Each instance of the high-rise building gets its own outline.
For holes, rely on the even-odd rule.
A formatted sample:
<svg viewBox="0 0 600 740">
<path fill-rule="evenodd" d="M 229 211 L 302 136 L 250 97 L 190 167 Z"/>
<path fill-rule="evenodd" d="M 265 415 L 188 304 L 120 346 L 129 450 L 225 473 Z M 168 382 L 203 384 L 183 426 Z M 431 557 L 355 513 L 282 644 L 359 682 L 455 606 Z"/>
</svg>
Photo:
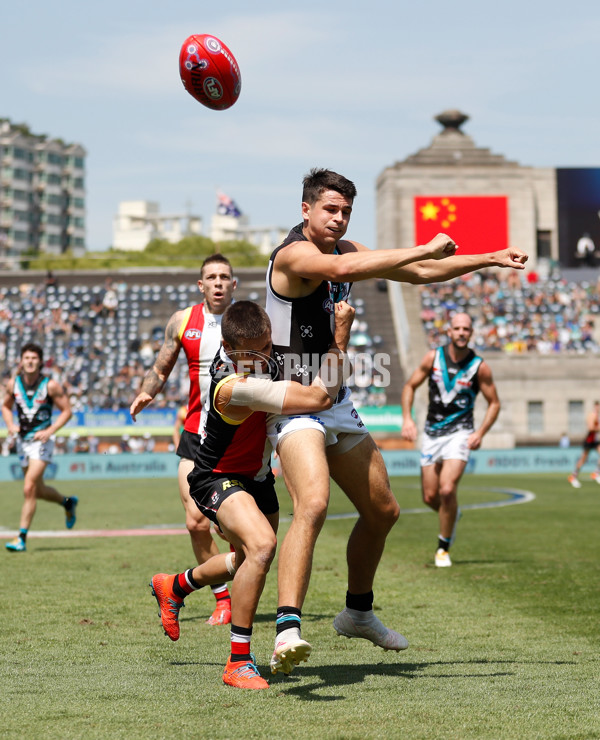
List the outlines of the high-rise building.
<svg viewBox="0 0 600 740">
<path fill-rule="evenodd" d="M 0 262 L 9 267 L 14 266 L 25 253 L 63 254 L 67 249 L 80 256 L 85 250 L 85 149 L 79 144 L 68 144 L 61 140 L 43 135 L 32 134 L 26 125 L 13 123 L 6 119 L 0 119 Z"/>
</svg>

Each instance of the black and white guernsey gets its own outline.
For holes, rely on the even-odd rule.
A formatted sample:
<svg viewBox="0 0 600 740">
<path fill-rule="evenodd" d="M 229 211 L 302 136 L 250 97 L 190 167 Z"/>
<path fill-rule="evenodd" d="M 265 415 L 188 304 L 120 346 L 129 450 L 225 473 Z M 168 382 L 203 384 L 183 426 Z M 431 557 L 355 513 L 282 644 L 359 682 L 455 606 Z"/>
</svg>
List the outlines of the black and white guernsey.
<svg viewBox="0 0 600 740">
<path fill-rule="evenodd" d="M 302 223 L 292 229 L 282 244 L 274 250 L 271 256 L 267 272 L 266 309 L 272 323 L 273 356 L 278 365 L 282 378 L 306 384 L 310 383 L 318 372 L 322 356 L 327 352 L 332 341 L 334 328 L 334 303 L 348 299 L 352 283 L 324 281 L 319 284 L 314 292 L 309 295 L 297 298 L 288 298 L 273 290 L 272 279 L 273 266 L 279 252 L 295 242 L 307 240 L 302 231 Z"/>
<path fill-rule="evenodd" d="M 429 405 L 425 428 L 426 435 L 436 437 L 447 435 L 459 430 L 473 430 L 474 426 L 473 413 L 476 395 L 479 391 L 479 384 L 477 375 L 482 359 L 471 350 L 463 360 L 457 363 L 452 362 L 447 345 L 436 350 L 432 369 L 429 379 Z"/>
<path fill-rule="evenodd" d="M 40 375 L 32 385 L 27 384 L 23 375 L 19 374 L 15 379 L 13 392 L 19 423 L 19 436 L 23 439 L 32 439 L 36 431 L 46 429 L 51 423 L 53 401 L 48 392 L 49 377 Z"/>
</svg>

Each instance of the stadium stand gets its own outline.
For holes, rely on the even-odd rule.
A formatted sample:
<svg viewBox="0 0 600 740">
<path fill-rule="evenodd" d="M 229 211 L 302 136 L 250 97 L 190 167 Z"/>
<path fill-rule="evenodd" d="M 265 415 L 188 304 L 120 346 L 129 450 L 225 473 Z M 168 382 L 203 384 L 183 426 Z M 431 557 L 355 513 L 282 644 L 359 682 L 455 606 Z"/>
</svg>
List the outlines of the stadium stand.
<svg viewBox="0 0 600 740">
<path fill-rule="evenodd" d="M 546 278 L 532 272 L 524 276 L 518 273 L 490 272 L 474 273 L 450 282 L 421 286 L 421 318 L 429 346 L 434 347 L 439 343 L 450 316 L 457 311 L 466 311 L 474 320 L 474 348 L 481 352 L 503 352 L 509 354 L 537 353 L 544 355 L 562 353 L 583 355 L 600 353 L 600 299 L 599 286 L 595 282 L 567 280 L 555 269 Z"/>
<path fill-rule="evenodd" d="M 421 286 L 403 285 L 403 311 L 397 312 L 396 285 L 367 281 L 355 284 L 351 296 L 357 311 L 350 352 L 356 369 L 351 381 L 357 406 L 398 405 L 404 377 L 426 351 L 427 345 L 437 344 L 452 311 L 467 310 L 475 320 L 475 348 L 491 362 L 503 402 L 503 413 L 489 444 L 503 447 L 518 444 L 555 444 L 562 429 L 579 429 L 577 409 L 596 396 L 597 356 L 600 351 L 600 322 L 599 271 L 551 271 L 548 276 L 528 272 L 527 276 L 502 272 L 476 273 L 449 283 Z M 67 388 L 75 411 L 127 410 L 145 372 L 161 344 L 166 321 L 175 310 L 200 300 L 192 270 L 165 270 L 58 272 L 49 281 L 45 272 L 3 273 L 0 277 L 0 398 L 4 381 L 15 371 L 22 343 L 33 340 L 45 347 L 46 371 L 59 379 Z M 181 358 L 153 408 L 176 409 L 187 397 L 187 373 L 185 359 Z M 242 268 L 234 270 L 238 279 L 237 299 L 249 298 L 264 305 L 264 268 Z M 60 446 L 82 452 L 99 444 L 97 438 L 73 435 L 60 439 Z M 530 407 L 533 402 L 543 405 L 543 431 L 530 430 Z M 120 438 L 123 430 L 111 442 L 111 451 L 134 450 L 131 441 Z M 382 383 L 378 370 L 382 361 L 389 374 L 389 383 Z M 403 327 L 408 335 L 410 354 L 401 342 Z M 103 451 L 108 438 L 104 435 L 99 443 Z M 110 291 L 114 293 L 106 306 L 105 295 Z"/>
<path fill-rule="evenodd" d="M 56 377 L 67 389 L 74 410 L 110 409 L 115 410 L 128 408 L 139 387 L 140 380 L 151 365 L 163 339 L 164 326 L 173 312 L 199 301 L 200 295 L 194 281 L 188 279 L 188 273 L 106 275 L 90 273 L 84 274 L 54 275 L 52 280 L 25 274 L 0 281 L 0 380 L 5 381 L 17 366 L 21 345 L 33 340 L 43 346 L 46 373 Z M 401 378 L 387 296 L 381 286 L 372 283 L 355 286 L 353 299 L 357 312 L 350 353 L 355 362 L 355 371 L 350 381 L 355 391 L 357 405 L 384 405 L 401 387 Z M 162 394 L 155 401 L 155 407 L 177 408 L 188 393 L 187 366 L 182 352 Z M 237 299 L 252 299 L 264 305 L 264 269 L 236 271 L 238 279 Z M 394 378 L 393 389 L 384 388 L 377 370 L 376 353 L 386 353 L 388 369 Z M 372 332 L 371 326 L 377 326 L 377 333 Z"/>
</svg>

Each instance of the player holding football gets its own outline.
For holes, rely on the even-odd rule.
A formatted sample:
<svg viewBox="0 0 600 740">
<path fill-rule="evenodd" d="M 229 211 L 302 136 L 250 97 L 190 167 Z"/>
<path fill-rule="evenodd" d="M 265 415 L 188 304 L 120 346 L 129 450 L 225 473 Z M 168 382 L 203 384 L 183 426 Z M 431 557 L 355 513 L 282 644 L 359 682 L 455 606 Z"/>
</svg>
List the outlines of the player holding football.
<svg viewBox="0 0 600 740">
<path fill-rule="evenodd" d="M 43 478 L 47 465 L 52 461 L 55 433 L 67 423 L 72 415 L 69 399 L 61 385 L 56 381 L 42 374 L 43 350 L 38 344 L 27 343 L 21 347 L 21 360 L 18 374 L 7 382 L 2 409 L 2 415 L 10 436 L 16 436 L 17 450 L 24 473 L 24 502 L 21 513 L 19 535 L 5 545 L 7 550 L 15 552 L 26 552 L 26 538 L 37 507 L 37 499 L 43 499 L 64 506 L 67 528 L 72 528 L 76 521 L 77 497 L 65 497 L 54 488 L 46 484 Z M 60 410 L 59 416 L 52 423 L 52 409 L 54 405 Z M 14 420 L 12 408 L 16 405 L 18 424 Z"/>
<path fill-rule="evenodd" d="M 382 456 L 354 408 L 347 388 L 342 388 L 333 409 L 323 414 L 291 418 L 282 415 L 271 420 L 268 427 L 271 440 L 280 457 L 283 474 L 294 508 L 292 523 L 280 547 L 278 563 L 279 600 L 275 648 L 271 663 L 272 671 L 288 672 L 294 667 L 286 657 L 301 639 L 301 610 L 309 583 L 314 547 L 327 512 L 330 476 L 337 482 L 360 514 L 347 546 L 348 580 L 346 607 L 334 620 L 334 628 L 340 635 L 365 638 L 386 649 L 403 650 L 409 645 L 403 636 L 385 627 L 373 612 L 373 581 L 388 533 L 399 516 L 399 507 L 392 493 Z M 347 298 L 352 282 L 375 277 L 412 283 L 425 283 L 447 280 L 477 269 L 495 266 L 522 269 L 528 257 L 516 248 L 490 254 L 455 256 L 456 244 L 442 233 L 427 244 L 408 249 L 371 250 L 361 244 L 345 239 L 356 193 L 353 183 L 330 170 L 314 169 L 304 178 L 302 221 L 273 253 L 267 273 L 267 309 L 273 325 L 274 356 L 281 361 L 285 378 L 299 381 L 310 377 L 321 353 L 326 351 L 331 335 L 331 315 L 335 301 Z"/>
<path fill-rule="evenodd" d="M 448 552 L 454 539 L 456 524 L 460 515 L 457 500 L 458 485 L 466 467 L 471 450 L 479 449 L 482 439 L 496 420 L 500 410 L 500 404 L 490 367 L 468 347 L 473 331 L 471 318 L 465 312 L 452 316 L 448 331 L 449 343 L 427 353 L 402 390 L 403 438 L 410 441 L 416 441 L 417 429 L 411 414 L 416 389 L 427 379 L 429 380 L 429 404 L 421 455 L 421 476 L 423 501 L 439 515 L 439 538 L 434 560 L 436 567 L 450 567 L 452 563 Z M 480 390 L 489 404 L 481 426 L 475 431 L 473 415 L 475 398 Z"/>
<path fill-rule="evenodd" d="M 201 410 L 210 384 L 210 367 L 221 341 L 221 322 L 223 313 L 232 302 L 237 283 L 233 277 L 231 264 L 224 255 L 214 254 L 205 259 L 201 267 L 201 277 L 198 281 L 199 290 L 204 296 L 203 302 L 175 312 L 167 322 L 164 341 L 154 364 L 143 379 L 139 393 L 131 405 L 130 412 L 133 419 L 147 406 L 163 388 L 183 347 L 189 367 L 190 385 L 187 413 L 176 451 L 180 458 L 178 473 L 179 491 L 186 515 L 186 526 L 189 532 L 195 556 L 199 565 L 220 551 L 210 533 L 210 522 L 200 511 L 190 496 L 187 478 L 193 467 L 193 459 L 198 446 Z M 229 591 L 225 583 L 212 585 L 217 607 L 207 622 L 212 625 L 227 624 L 231 621 L 231 604 Z"/>
<path fill-rule="evenodd" d="M 597 456 L 597 465 L 596 470 L 591 473 L 591 478 L 600 484 L 600 402 L 594 402 L 593 410 L 586 417 L 587 433 L 583 442 L 581 455 L 577 461 L 573 473 L 568 476 L 568 482 L 575 488 L 581 488 L 582 485 L 578 477 L 581 469 L 587 460 L 590 452 L 595 449 Z"/>
<path fill-rule="evenodd" d="M 156 574 L 150 583 L 157 600 L 164 631 L 173 641 L 179 638 L 178 614 L 184 599 L 191 592 L 203 586 L 233 575 L 232 598 L 231 653 L 223 674 L 224 683 L 240 688 L 264 689 L 270 686 L 258 673 L 250 651 L 253 621 L 269 568 L 275 554 L 279 507 L 270 466 L 271 449 L 266 432 L 266 413 L 315 413 L 331 407 L 341 385 L 345 352 L 355 311 L 346 303 L 338 303 L 335 310 L 335 332 L 318 374 L 309 387 L 287 381 L 275 382 L 269 377 L 255 377 L 247 371 L 265 373 L 270 364 L 271 326 L 265 311 L 254 302 L 240 301 L 227 308 L 222 322 L 223 346 L 211 369 L 212 377 L 206 413 L 203 417 L 202 439 L 196 454 L 194 468 L 189 477 L 191 495 L 203 513 L 218 526 L 235 549 L 235 553 L 216 555 L 201 565 L 176 575 Z M 299 661 L 307 658 L 310 652 L 309 643 L 297 644 L 290 658 Z"/>
</svg>

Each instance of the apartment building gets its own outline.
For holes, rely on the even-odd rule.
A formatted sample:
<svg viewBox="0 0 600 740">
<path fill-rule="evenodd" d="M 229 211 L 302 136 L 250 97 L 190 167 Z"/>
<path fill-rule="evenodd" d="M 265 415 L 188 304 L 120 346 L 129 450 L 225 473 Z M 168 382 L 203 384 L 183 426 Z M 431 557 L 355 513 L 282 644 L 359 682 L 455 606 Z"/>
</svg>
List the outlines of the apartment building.
<svg viewBox="0 0 600 740">
<path fill-rule="evenodd" d="M 85 252 L 85 150 L 80 144 L 69 144 L 57 138 L 33 134 L 26 125 L 13 123 L 6 119 L 0 119 L 0 264 L 5 267 L 15 266 L 23 255 L 40 253 L 61 254 L 69 249 L 76 255 Z"/>
</svg>

